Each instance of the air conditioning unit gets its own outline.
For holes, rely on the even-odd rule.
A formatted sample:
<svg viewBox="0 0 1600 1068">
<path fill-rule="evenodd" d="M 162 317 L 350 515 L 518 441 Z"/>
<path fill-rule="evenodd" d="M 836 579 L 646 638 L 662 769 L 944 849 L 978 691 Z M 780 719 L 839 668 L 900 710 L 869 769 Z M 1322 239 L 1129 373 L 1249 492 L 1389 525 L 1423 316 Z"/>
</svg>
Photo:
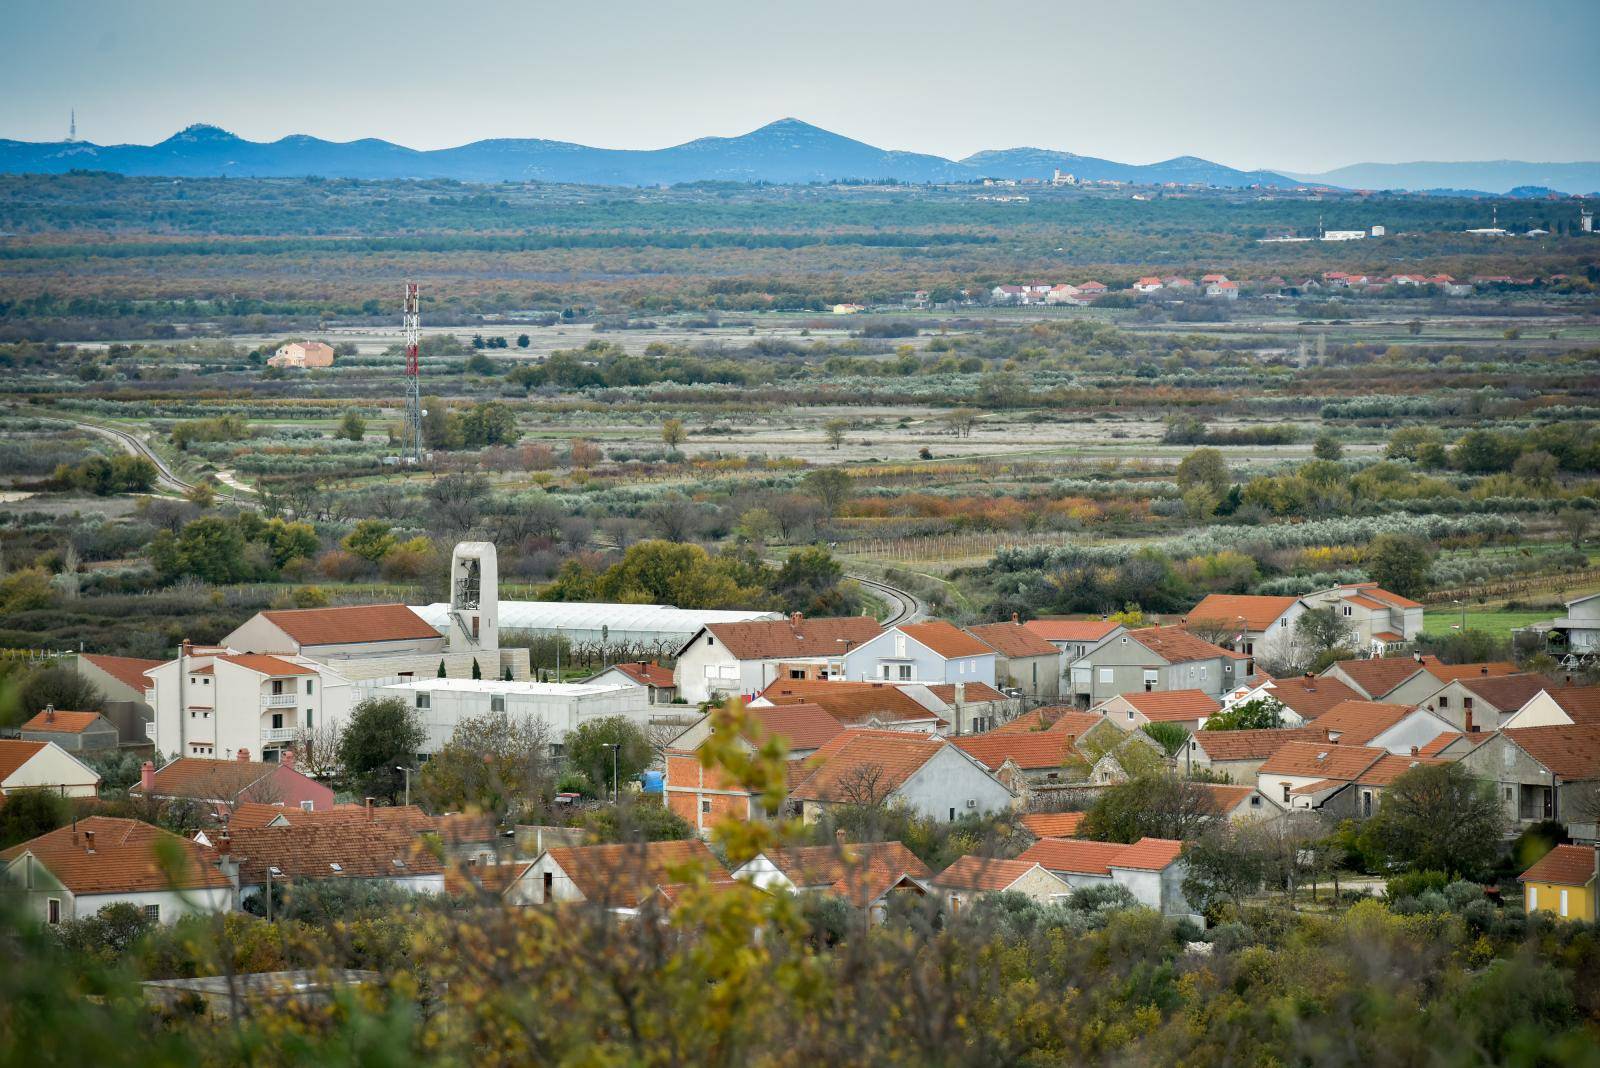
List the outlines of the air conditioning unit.
<svg viewBox="0 0 1600 1068">
<path fill-rule="evenodd" d="M 966 808 L 972 809 L 977 807 L 977 803 L 976 799 L 968 799 L 966 802 Z"/>
</svg>

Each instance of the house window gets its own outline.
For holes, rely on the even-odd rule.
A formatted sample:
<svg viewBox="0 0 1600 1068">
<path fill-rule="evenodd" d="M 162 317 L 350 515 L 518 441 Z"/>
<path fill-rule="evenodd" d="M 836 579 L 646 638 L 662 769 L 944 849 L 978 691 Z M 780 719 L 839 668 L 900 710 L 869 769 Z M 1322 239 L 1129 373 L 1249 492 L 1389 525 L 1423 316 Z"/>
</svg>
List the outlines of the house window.
<svg viewBox="0 0 1600 1068">
<path fill-rule="evenodd" d="M 1353 615 L 1353 609 L 1349 606 L 1343 606 L 1342 610 L 1342 614 L 1347 617 Z"/>
<path fill-rule="evenodd" d="M 710 646 L 714 645 L 714 640 L 712 636 L 708 635 L 706 639 L 706 645 Z M 547 880 L 549 877 L 547 874 Z"/>
<path fill-rule="evenodd" d="M 1507 804 L 1513 803 L 1514 799 L 1513 787 L 1508 786 L 1504 788 L 1504 799 Z"/>
<path fill-rule="evenodd" d="M 1441 709 L 1445 709 L 1450 707 L 1450 698 L 1446 695 L 1442 695 L 1438 697 L 1438 707 Z"/>
<path fill-rule="evenodd" d="M 1531 884 L 1527 886 L 1527 911 L 1533 911 L 1537 909 L 1538 905 L 1538 894 L 1536 886 Z"/>
<path fill-rule="evenodd" d="M 143 910 L 146 920 L 152 923 L 160 923 L 160 904 L 151 904 L 144 906 Z"/>
<path fill-rule="evenodd" d="M 1291 801 L 1291 784 L 1286 782 L 1282 783 L 1281 782 L 1283 802 L 1287 804 Z"/>
<path fill-rule="evenodd" d="M 908 664 L 901 664 L 898 668 L 898 675 L 900 680 L 910 680 L 912 677 L 912 665 Z"/>
<path fill-rule="evenodd" d="M 303 811 L 309 812 L 314 811 L 314 800 L 302 800 L 299 805 Z"/>
<path fill-rule="evenodd" d="M 1474 699 L 1470 697 L 1464 697 L 1462 704 L 1463 709 L 1468 712 L 1472 711 L 1474 707 Z"/>
<path fill-rule="evenodd" d="M 502 713 L 506 710 L 504 695 L 491 695 L 491 711 Z"/>
<path fill-rule="evenodd" d="M 1101 685 L 1111 685 L 1113 682 L 1113 669 L 1108 667 L 1101 667 L 1098 672 L 1098 680 Z"/>
<path fill-rule="evenodd" d="M 283 728 L 283 713 L 274 713 L 272 716 L 272 729 L 279 730 Z"/>
<path fill-rule="evenodd" d="M 1362 797 L 1363 817 L 1366 818 L 1372 816 L 1372 795 L 1370 791 L 1363 791 Z"/>
<path fill-rule="evenodd" d="M 431 709 L 431 694 L 424 692 L 418 692 L 416 696 L 416 708 L 421 709 Z"/>
<path fill-rule="evenodd" d="M 305 710 L 305 726 L 309 731 L 313 726 L 313 710 L 309 708 Z"/>
<path fill-rule="evenodd" d="M 312 680 L 307 680 L 305 683 L 305 694 L 309 696 L 313 694 L 314 690 L 313 691 L 314 684 Z"/>
<path fill-rule="evenodd" d="M 796 669 L 790 668 L 788 677 L 792 680 L 801 680 L 805 679 L 805 673 L 803 669 Z"/>
<path fill-rule="evenodd" d="M 956 811 L 954 807 L 949 808 L 949 820 L 953 822 L 956 817 Z"/>
<path fill-rule="evenodd" d="M 1261 798 L 1259 794 L 1252 794 L 1250 801 L 1251 807 L 1260 807 L 1261 803 Z"/>
<path fill-rule="evenodd" d="M 543 873 L 543 902 L 548 903 L 553 902 L 553 872 L 547 871 Z"/>
<path fill-rule="evenodd" d="M 1559 915 L 1563 917 L 1568 916 L 1568 889 L 1562 888 L 1559 892 Z"/>
<path fill-rule="evenodd" d="M 60 899 L 50 898 L 47 901 L 47 923 L 51 925 L 58 925 L 61 921 L 61 903 Z"/>
<path fill-rule="evenodd" d="M 702 814 L 710 814 L 712 809 L 712 802 L 708 799 L 702 799 L 700 803 L 700 810 Z"/>
<path fill-rule="evenodd" d="M 1149 669 L 1145 669 L 1143 675 L 1144 691 L 1151 692 L 1155 690 L 1158 684 L 1158 671 Z"/>
</svg>

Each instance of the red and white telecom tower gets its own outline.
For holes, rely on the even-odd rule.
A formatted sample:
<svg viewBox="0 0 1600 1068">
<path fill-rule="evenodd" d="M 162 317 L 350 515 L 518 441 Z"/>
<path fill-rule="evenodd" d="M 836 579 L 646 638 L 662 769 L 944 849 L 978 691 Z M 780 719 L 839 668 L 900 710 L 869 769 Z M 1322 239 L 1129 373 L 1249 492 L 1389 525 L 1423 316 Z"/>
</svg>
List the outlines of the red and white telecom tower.
<svg viewBox="0 0 1600 1068">
<path fill-rule="evenodd" d="M 423 458 L 423 412 L 421 406 L 419 363 L 420 325 L 420 308 L 419 283 L 406 281 L 403 311 L 403 329 L 406 358 L 406 412 L 404 449 L 409 452 L 409 462 L 420 465 Z"/>
</svg>

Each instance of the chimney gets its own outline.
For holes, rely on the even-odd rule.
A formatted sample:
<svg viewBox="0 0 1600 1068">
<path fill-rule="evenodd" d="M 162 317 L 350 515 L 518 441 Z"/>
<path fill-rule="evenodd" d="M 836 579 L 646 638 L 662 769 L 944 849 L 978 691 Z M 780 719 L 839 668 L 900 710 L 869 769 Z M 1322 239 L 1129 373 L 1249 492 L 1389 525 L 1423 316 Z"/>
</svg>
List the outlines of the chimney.
<svg viewBox="0 0 1600 1068">
<path fill-rule="evenodd" d="M 846 843 L 846 834 L 844 828 L 839 828 L 835 830 L 835 837 L 837 846 L 842 848 Z"/>
<path fill-rule="evenodd" d="M 231 854 L 231 836 L 225 828 L 221 833 L 216 846 L 216 850 L 221 857 L 226 858 Z"/>
<path fill-rule="evenodd" d="M 242 747 L 237 751 L 236 758 L 239 762 L 250 762 L 250 750 L 246 747 Z"/>
<path fill-rule="evenodd" d="M 790 618 L 792 627 L 798 629 L 801 623 L 802 617 L 802 613 L 797 611 L 792 613 Z"/>
<path fill-rule="evenodd" d="M 1019 613 L 1015 611 L 1011 613 L 1011 622 L 1014 624 L 1020 624 L 1020 618 Z"/>
<path fill-rule="evenodd" d="M 95 853 L 95 832 L 91 830 L 86 829 L 83 833 L 85 849 L 88 853 Z"/>
<path fill-rule="evenodd" d="M 154 779 L 155 767 L 152 761 L 146 760 L 141 764 L 140 779 L 140 790 L 147 797 L 152 796 L 154 789 Z"/>
<path fill-rule="evenodd" d="M 192 656 L 192 644 L 190 639 L 186 638 L 181 642 L 180 652 L 180 656 L 186 658 Z"/>
<path fill-rule="evenodd" d="M 1414 745 L 1410 747 L 1410 755 L 1414 757 L 1419 755 L 1420 750 L 1418 746 Z"/>
<path fill-rule="evenodd" d="M 1419 652 L 1413 652 L 1413 661 L 1419 664 L 1423 663 L 1423 655 Z"/>
<path fill-rule="evenodd" d="M 1489 673 L 1489 669 L 1487 664 L 1485 664 L 1480 667 L 1480 674 L 1487 676 Z"/>
<path fill-rule="evenodd" d="M 375 798 L 369 796 L 364 798 L 364 804 L 366 811 L 367 818 L 371 821 L 374 817 L 374 804 Z"/>
<path fill-rule="evenodd" d="M 291 770 L 295 769 L 296 755 L 294 749 L 283 749 L 280 755 L 280 765 Z"/>
<path fill-rule="evenodd" d="M 47 704 L 44 710 L 46 723 L 53 723 L 55 720 L 55 710 L 52 704 Z"/>
</svg>

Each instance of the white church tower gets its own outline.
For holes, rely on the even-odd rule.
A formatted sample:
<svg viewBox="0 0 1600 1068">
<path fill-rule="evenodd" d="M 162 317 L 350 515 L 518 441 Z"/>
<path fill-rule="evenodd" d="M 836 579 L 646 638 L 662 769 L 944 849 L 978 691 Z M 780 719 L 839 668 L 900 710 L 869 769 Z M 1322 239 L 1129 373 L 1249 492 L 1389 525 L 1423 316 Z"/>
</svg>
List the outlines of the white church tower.
<svg viewBox="0 0 1600 1068">
<path fill-rule="evenodd" d="M 456 545 L 451 562 L 449 626 L 447 634 L 449 651 L 456 653 L 498 650 L 498 571 L 496 548 L 490 542 L 463 542 Z"/>
</svg>

